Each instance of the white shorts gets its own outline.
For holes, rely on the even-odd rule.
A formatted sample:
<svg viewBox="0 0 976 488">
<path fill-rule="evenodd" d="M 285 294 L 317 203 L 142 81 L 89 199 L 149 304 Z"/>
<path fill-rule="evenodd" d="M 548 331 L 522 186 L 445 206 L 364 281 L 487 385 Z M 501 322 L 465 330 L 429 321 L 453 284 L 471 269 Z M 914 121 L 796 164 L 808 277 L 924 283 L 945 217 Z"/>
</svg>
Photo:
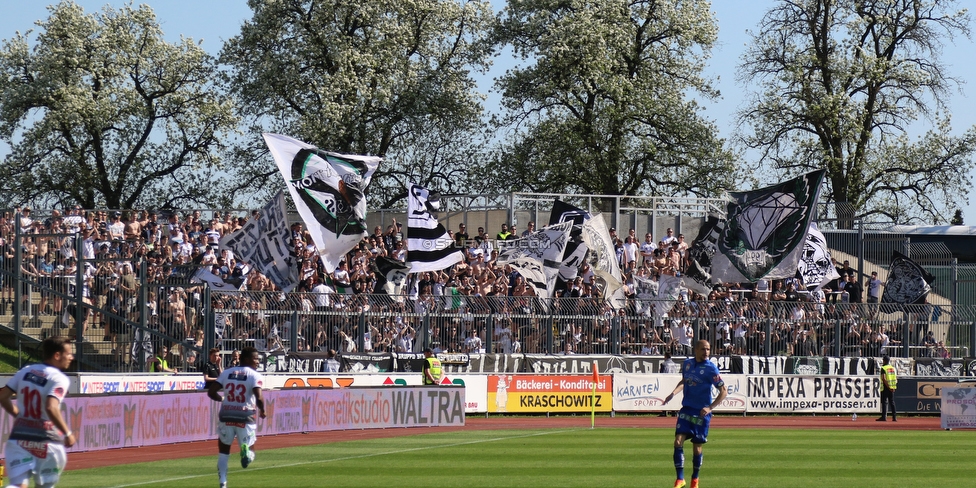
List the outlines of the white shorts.
<svg viewBox="0 0 976 488">
<path fill-rule="evenodd" d="M 4 453 L 6 468 L 6 472 L 11 484 L 19 486 L 26 482 L 33 476 L 36 485 L 52 485 L 58 482 L 67 461 L 67 455 L 63 444 L 39 441 L 29 441 L 7 440 Z"/>
<path fill-rule="evenodd" d="M 240 445 L 246 445 L 249 447 L 253 446 L 256 440 L 256 423 L 243 424 L 246 426 L 242 427 L 234 425 L 228 425 L 224 422 L 218 422 L 218 439 L 222 444 L 231 445 L 236 437 Z"/>
</svg>

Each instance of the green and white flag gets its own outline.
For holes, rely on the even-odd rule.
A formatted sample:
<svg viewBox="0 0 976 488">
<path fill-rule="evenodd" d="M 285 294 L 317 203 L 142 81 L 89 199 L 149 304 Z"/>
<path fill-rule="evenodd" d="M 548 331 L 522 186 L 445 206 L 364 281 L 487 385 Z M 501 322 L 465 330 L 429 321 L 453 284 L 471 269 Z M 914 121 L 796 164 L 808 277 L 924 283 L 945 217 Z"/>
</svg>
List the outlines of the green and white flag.
<svg viewBox="0 0 976 488">
<path fill-rule="evenodd" d="M 336 294 L 345 295 L 349 295 L 353 294 L 353 289 L 351 285 L 345 285 L 337 283 L 332 277 L 333 276 L 326 274 L 325 281 L 326 285 L 334 289 Z"/>
<path fill-rule="evenodd" d="M 718 282 L 754 282 L 760 279 L 782 279 L 794 277 L 803 251 L 810 222 L 815 212 L 815 208 L 826 171 L 820 170 L 805 174 L 791 180 L 753 191 L 731 193 L 733 201 L 728 204 L 725 226 L 718 240 L 718 250 L 712 262 L 712 280 Z"/>
</svg>

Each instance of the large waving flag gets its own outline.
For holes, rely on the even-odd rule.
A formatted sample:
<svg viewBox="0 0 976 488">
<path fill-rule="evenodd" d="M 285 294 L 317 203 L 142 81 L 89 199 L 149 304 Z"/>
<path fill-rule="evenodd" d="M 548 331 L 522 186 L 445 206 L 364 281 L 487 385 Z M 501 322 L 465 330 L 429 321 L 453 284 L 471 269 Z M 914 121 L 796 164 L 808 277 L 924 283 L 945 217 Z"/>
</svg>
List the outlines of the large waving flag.
<svg viewBox="0 0 976 488">
<path fill-rule="evenodd" d="M 542 297 L 547 293 L 547 289 L 549 278 L 543 265 L 540 260 L 525 256 L 520 256 L 510 260 L 506 263 L 521 275 L 534 288 L 536 295 Z"/>
<path fill-rule="evenodd" d="M 376 283 L 374 289 L 374 293 L 384 293 L 392 295 L 399 295 L 405 282 L 407 276 L 411 269 L 409 265 L 403 262 L 384 256 L 378 256 L 375 260 L 375 265 L 374 274 L 376 277 Z"/>
<path fill-rule="evenodd" d="M 283 192 L 279 192 L 262 209 L 258 216 L 247 221 L 242 228 L 223 236 L 219 243 L 220 248 L 230 249 L 242 261 L 257 269 L 266 276 L 285 293 L 290 292 L 298 284 L 300 271 L 288 219 Z M 203 279 L 206 275 L 197 277 Z"/>
<path fill-rule="evenodd" d="M 411 182 L 408 193 L 407 248 L 407 261 L 411 266 L 411 273 L 441 270 L 462 261 L 464 257 L 463 249 L 459 249 L 442 224 L 438 222 L 436 213 L 439 209 L 439 194 L 431 192 L 427 189 Z"/>
<path fill-rule="evenodd" d="M 688 250 L 688 266 L 683 279 L 685 286 L 694 291 L 707 297 L 712 289 L 712 278 L 711 273 L 713 260 L 718 248 L 717 243 L 719 237 L 724 229 L 725 221 L 717 216 L 709 215 L 699 231 L 698 235 Z"/>
<path fill-rule="evenodd" d="M 726 224 L 718 242 L 718 252 L 713 259 L 712 274 L 713 280 L 724 282 L 754 282 L 760 279 L 781 279 L 795 277 L 808 230 L 826 171 L 820 170 L 805 174 L 791 180 L 753 191 L 731 193 L 733 200 L 727 206 Z"/>
<path fill-rule="evenodd" d="M 899 304 L 904 305 L 925 303 L 927 295 L 931 290 L 931 284 L 936 278 L 908 257 L 901 253 L 894 251 L 881 301 L 882 304 L 888 304 L 888 306 L 882 305 L 881 311 L 889 313 L 897 309 L 890 304 Z"/>
<path fill-rule="evenodd" d="M 818 289 L 832 280 L 841 278 L 832 261 L 830 251 L 824 236 L 815 223 L 811 221 L 804 248 L 798 265 L 797 274 L 801 279 L 807 290 L 813 290 Z"/>
<path fill-rule="evenodd" d="M 548 226 L 515 240 L 505 241 L 505 246 L 498 255 L 498 262 L 502 264 L 509 264 L 532 284 L 538 296 L 543 297 L 551 297 L 553 292 L 563 257 L 573 226 L 573 222 L 564 222 Z"/>
<path fill-rule="evenodd" d="M 587 250 L 586 246 L 579 237 L 581 233 L 584 222 L 591 218 L 587 211 L 559 200 L 555 200 L 550 214 L 549 227 L 564 222 L 569 222 L 573 224 L 559 271 L 558 278 L 564 281 L 571 281 L 577 276 L 579 268 L 583 263 Z"/>
<path fill-rule="evenodd" d="M 636 314 L 650 316 L 653 309 L 653 299 L 659 294 L 659 283 L 651 279 L 635 276 Z"/>
<path fill-rule="evenodd" d="M 622 291 L 622 279 L 614 245 L 611 239 L 607 228 L 601 214 L 596 214 L 584 223 L 582 229 L 582 238 L 588 250 L 588 261 L 594 274 L 603 281 L 602 289 L 604 298 L 608 300 L 613 308 L 620 309 L 626 305 L 625 296 Z"/>
<path fill-rule="evenodd" d="M 286 182 L 287 187 L 300 215 L 311 235 L 327 271 L 333 272 L 344 255 L 361 241 L 367 235 L 365 190 L 382 158 L 374 156 L 346 155 L 324 151 L 301 141 L 282 135 L 264 133 L 264 138 Z"/>
<path fill-rule="evenodd" d="M 208 268 L 204 267 L 199 269 L 191 280 L 194 283 L 203 282 L 213 291 L 231 292 L 240 290 L 240 286 L 227 282 L 220 277 L 213 274 Z"/>
<path fill-rule="evenodd" d="M 681 294 L 682 279 L 678 277 L 665 274 L 659 275 L 659 283 L 658 294 L 654 297 L 655 301 L 655 309 L 658 316 L 662 316 L 670 312 L 673 307 L 677 302 Z"/>
<path fill-rule="evenodd" d="M 621 275 L 614 244 L 611 240 L 608 230 L 601 214 L 596 214 L 582 225 L 582 238 L 589 251 L 588 259 L 594 273 L 608 281 L 608 285 L 615 289 L 620 287 Z M 611 284 L 611 279 L 616 282 Z"/>
<path fill-rule="evenodd" d="M 659 282 L 635 276 L 637 287 L 636 293 L 638 300 L 637 313 L 650 316 L 652 311 L 660 318 L 670 312 L 680 296 L 682 279 L 673 275 L 660 274 Z"/>
</svg>

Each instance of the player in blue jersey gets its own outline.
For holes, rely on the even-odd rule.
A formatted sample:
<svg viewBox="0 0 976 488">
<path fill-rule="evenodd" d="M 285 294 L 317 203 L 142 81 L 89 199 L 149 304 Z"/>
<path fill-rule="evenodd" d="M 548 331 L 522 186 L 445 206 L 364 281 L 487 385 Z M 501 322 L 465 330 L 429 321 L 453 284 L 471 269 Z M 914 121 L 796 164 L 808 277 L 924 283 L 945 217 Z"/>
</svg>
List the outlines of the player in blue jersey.
<svg viewBox="0 0 976 488">
<path fill-rule="evenodd" d="M 683 443 L 690 438 L 694 446 L 693 473 L 690 488 L 698 488 L 698 480 L 703 458 L 703 446 L 706 442 L 712 410 L 721 403 L 727 395 L 727 389 L 716 365 L 709 361 L 710 345 L 706 340 L 699 340 L 694 349 L 695 357 L 686 359 L 681 366 L 682 380 L 664 400 L 665 405 L 679 392 L 684 391 L 681 409 L 678 414 L 674 442 L 674 461 L 677 477 L 674 487 L 681 488 L 686 486 L 684 478 L 684 456 Z M 713 386 L 718 390 L 718 395 L 713 398 L 712 391 Z"/>
</svg>

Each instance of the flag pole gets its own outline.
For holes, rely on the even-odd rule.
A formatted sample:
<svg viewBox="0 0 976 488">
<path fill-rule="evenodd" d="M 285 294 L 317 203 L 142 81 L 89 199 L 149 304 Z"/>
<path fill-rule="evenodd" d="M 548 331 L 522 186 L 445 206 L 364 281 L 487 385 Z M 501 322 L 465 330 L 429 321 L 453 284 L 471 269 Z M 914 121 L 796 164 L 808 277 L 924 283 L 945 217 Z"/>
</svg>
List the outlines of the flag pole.
<svg viewBox="0 0 976 488">
<path fill-rule="evenodd" d="M 592 361 L 592 379 L 593 387 L 592 385 L 591 408 L 591 429 L 595 429 L 595 415 L 596 393 L 597 383 L 599 378 L 598 365 L 597 361 Z"/>
</svg>

